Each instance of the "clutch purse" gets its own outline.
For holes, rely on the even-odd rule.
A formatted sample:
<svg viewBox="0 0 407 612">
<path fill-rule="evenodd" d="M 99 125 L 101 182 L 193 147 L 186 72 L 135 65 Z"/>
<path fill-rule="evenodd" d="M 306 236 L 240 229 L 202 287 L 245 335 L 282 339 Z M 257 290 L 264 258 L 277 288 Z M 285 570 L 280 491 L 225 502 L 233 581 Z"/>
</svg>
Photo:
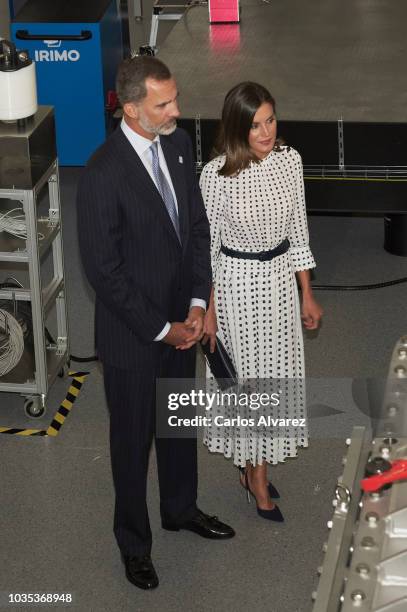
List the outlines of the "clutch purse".
<svg viewBox="0 0 407 612">
<path fill-rule="evenodd" d="M 215 350 L 212 354 L 210 351 L 210 344 L 209 340 L 205 345 L 201 344 L 201 347 L 209 367 L 221 390 L 224 390 L 238 384 L 237 374 L 230 357 L 220 339 L 217 336 Z"/>
</svg>

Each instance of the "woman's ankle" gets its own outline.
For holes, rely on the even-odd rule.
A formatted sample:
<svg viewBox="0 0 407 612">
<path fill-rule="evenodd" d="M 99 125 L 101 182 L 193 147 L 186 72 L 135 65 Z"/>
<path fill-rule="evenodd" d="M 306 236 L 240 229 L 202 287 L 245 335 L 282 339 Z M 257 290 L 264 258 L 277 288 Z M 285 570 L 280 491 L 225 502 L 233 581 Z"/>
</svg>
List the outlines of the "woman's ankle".
<svg viewBox="0 0 407 612">
<path fill-rule="evenodd" d="M 267 467 L 264 465 L 258 465 L 256 466 L 251 466 L 248 471 L 248 475 L 249 481 L 255 483 L 255 485 L 263 485 L 266 487 L 268 486 L 267 471 Z"/>
</svg>

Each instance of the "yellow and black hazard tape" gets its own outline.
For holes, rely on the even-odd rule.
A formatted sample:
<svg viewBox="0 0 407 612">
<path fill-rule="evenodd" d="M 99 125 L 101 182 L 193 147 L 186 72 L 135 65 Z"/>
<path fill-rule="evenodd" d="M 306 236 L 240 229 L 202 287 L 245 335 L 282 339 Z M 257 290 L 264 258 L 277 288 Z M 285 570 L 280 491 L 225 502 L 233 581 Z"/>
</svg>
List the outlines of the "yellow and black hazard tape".
<svg viewBox="0 0 407 612">
<path fill-rule="evenodd" d="M 74 373 L 70 373 L 73 379 L 66 396 L 57 411 L 52 422 L 46 431 L 46 435 L 57 436 L 71 409 L 89 372 L 76 372 Z"/>
<path fill-rule="evenodd" d="M 15 435 L 26 436 L 43 436 L 47 435 L 47 430 L 28 429 L 8 428 L 4 427 L 0 427 L 0 433 L 3 434 Z"/>
<path fill-rule="evenodd" d="M 12 435 L 29 436 L 57 436 L 75 401 L 79 394 L 81 388 L 87 377 L 90 372 L 69 372 L 69 376 L 72 377 L 72 381 L 65 398 L 59 407 L 50 425 L 46 430 L 32 429 L 23 429 L 0 427 L 0 433 Z"/>
</svg>

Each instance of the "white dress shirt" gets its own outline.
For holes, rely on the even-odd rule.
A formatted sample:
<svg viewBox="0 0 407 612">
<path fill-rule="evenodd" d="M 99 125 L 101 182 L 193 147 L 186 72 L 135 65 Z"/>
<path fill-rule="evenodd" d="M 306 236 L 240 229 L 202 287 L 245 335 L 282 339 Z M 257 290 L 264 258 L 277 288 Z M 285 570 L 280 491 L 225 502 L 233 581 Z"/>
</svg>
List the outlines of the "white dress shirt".
<svg viewBox="0 0 407 612">
<path fill-rule="evenodd" d="M 153 141 L 157 142 L 158 156 L 161 169 L 170 187 L 174 200 L 177 212 L 178 214 L 178 205 L 175 192 L 164 155 L 161 147 L 159 134 L 152 140 L 145 138 L 130 128 L 123 117 L 121 124 L 121 129 L 138 155 L 157 188 L 158 188 L 153 172 L 152 163 L 152 153 L 150 148 Z M 160 341 L 166 336 L 169 331 L 171 326 L 170 322 L 167 322 L 162 331 L 156 336 L 155 341 Z M 206 301 L 198 298 L 192 298 L 190 304 L 190 308 L 194 306 L 198 306 L 206 310 Z"/>
</svg>

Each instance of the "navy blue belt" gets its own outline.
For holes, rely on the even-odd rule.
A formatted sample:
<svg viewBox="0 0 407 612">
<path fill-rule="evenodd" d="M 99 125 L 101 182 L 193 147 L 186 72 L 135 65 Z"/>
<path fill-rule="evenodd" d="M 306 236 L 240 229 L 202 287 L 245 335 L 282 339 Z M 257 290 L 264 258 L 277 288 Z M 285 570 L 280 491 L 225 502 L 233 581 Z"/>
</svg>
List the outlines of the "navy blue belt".
<svg viewBox="0 0 407 612">
<path fill-rule="evenodd" d="M 287 252 L 290 246 L 289 240 L 287 238 L 274 248 L 268 251 L 256 252 L 251 253 L 249 252 L 244 252 L 231 249 L 221 244 L 221 252 L 228 256 L 236 258 L 264 261 L 269 261 L 278 256 L 283 254 Z"/>
</svg>

